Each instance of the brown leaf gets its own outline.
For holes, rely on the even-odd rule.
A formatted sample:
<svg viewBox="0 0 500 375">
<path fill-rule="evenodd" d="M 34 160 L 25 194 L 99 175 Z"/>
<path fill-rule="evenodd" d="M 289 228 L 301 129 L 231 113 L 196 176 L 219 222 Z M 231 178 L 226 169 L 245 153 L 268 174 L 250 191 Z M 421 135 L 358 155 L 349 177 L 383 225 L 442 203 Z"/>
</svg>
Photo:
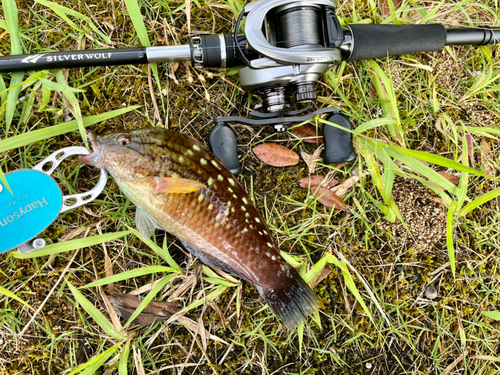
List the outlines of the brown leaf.
<svg viewBox="0 0 500 375">
<path fill-rule="evenodd" d="M 134 323 L 142 325 L 150 325 L 156 321 L 167 320 L 174 314 L 180 311 L 180 307 L 177 303 L 167 302 L 157 302 L 151 301 L 137 317 L 134 321 Z M 135 311 L 142 301 L 136 296 L 115 292 L 107 295 L 108 298 L 117 314 L 127 320 Z"/>
<path fill-rule="evenodd" d="M 329 208 L 333 208 L 335 205 L 335 208 L 342 211 L 346 211 L 346 204 L 334 193 L 330 190 L 326 188 L 322 187 L 315 187 L 311 189 L 311 190 L 320 203 Z"/>
<path fill-rule="evenodd" d="M 487 141 L 483 138 L 480 143 L 481 151 L 481 163 L 486 166 L 484 170 L 484 173 L 493 177 L 496 177 L 496 173 L 497 171 L 494 166 L 493 159 L 493 157 L 491 149 Z"/>
<path fill-rule="evenodd" d="M 474 167 L 475 163 L 475 159 L 473 142 L 472 138 L 470 134 L 467 134 L 466 137 L 467 148 L 468 148 L 469 159 L 472 167 Z"/>
<path fill-rule="evenodd" d="M 310 143 L 322 143 L 323 141 L 323 136 L 322 134 L 314 125 L 310 124 L 306 124 L 296 128 L 294 128 L 291 130 L 293 134 L 300 138 L 305 142 Z"/>
<path fill-rule="evenodd" d="M 389 4 L 389 0 L 380 0 L 380 5 L 381 13 L 383 17 L 387 17 L 391 15 L 391 12 Z M 396 11 L 401 7 L 402 0 L 392 0 L 392 2 Z"/>
<path fill-rule="evenodd" d="M 316 176 L 312 176 L 306 177 L 300 180 L 299 183 L 300 187 L 305 188 L 313 187 L 318 186 L 320 185 L 324 187 L 331 188 L 338 184 L 339 182 L 338 180 L 334 179 L 328 180 L 330 181 L 325 181 L 326 177 L 326 176 L 322 175 L 318 175 Z"/>
<path fill-rule="evenodd" d="M 310 287 L 313 288 L 326 278 L 331 273 L 331 269 L 327 266 L 325 266 L 321 271 L 319 275 L 314 280 L 309 283 Z"/>
<path fill-rule="evenodd" d="M 458 185 L 460 180 L 460 177 L 457 176 L 452 174 L 445 171 L 439 171 L 438 174 L 439 174 L 455 185 L 459 186 Z"/>
<path fill-rule="evenodd" d="M 253 148 L 253 151 L 258 158 L 265 164 L 277 167 L 283 167 L 290 166 L 298 164 L 299 160 L 299 155 L 295 152 L 283 146 L 277 144 L 271 143 L 265 143 L 257 146 Z"/>
</svg>

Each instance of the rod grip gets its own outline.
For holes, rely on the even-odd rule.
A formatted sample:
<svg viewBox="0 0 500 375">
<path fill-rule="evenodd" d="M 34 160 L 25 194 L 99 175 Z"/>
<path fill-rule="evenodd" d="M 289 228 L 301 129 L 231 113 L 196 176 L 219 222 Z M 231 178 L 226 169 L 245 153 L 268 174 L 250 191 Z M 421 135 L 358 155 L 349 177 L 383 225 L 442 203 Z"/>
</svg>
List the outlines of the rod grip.
<svg viewBox="0 0 500 375">
<path fill-rule="evenodd" d="M 373 25 L 353 24 L 349 26 L 352 34 L 352 52 L 347 61 L 357 61 L 411 53 L 426 52 L 438 51 L 446 45 L 447 33 L 445 27 L 439 24 L 425 25 Z"/>
<path fill-rule="evenodd" d="M 32 71 L 48 69 L 75 68 L 82 67 L 139 64 L 148 63 L 146 48 L 130 48 L 128 49 L 85 50 L 66 52 L 55 52 L 34 54 L 22 55 L 13 55 L 0 58 L 0 73 L 23 71 Z"/>
</svg>

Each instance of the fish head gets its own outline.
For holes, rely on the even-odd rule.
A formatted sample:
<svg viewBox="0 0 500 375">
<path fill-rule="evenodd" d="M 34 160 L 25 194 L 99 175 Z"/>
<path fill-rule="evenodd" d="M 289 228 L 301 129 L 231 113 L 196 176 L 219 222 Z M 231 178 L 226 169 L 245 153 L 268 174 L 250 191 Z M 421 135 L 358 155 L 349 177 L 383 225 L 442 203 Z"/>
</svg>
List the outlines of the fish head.
<svg viewBox="0 0 500 375">
<path fill-rule="evenodd" d="M 91 132 L 89 134 L 89 139 L 92 145 L 93 153 L 80 157 L 79 161 L 85 164 L 99 168 L 105 169 L 112 174 L 115 179 L 120 178 L 129 178 L 134 179 L 157 174 L 160 167 L 155 156 L 151 152 L 150 148 L 149 132 L 144 129 L 139 130 L 125 131 L 102 136 L 97 136 Z"/>
</svg>

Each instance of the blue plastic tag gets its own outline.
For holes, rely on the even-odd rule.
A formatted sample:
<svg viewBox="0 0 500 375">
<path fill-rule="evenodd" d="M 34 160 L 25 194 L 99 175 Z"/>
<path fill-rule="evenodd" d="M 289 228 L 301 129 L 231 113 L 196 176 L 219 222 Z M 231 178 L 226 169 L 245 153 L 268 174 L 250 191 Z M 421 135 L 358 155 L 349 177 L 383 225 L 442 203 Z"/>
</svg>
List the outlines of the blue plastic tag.
<svg viewBox="0 0 500 375">
<path fill-rule="evenodd" d="M 57 217 L 61 210 L 63 202 L 62 192 L 56 182 L 49 176 L 42 172 L 34 170 L 19 170 L 5 175 L 13 194 L 0 182 L 0 253 L 14 249 L 35 237 L 50 225 Z"/>
</svg>

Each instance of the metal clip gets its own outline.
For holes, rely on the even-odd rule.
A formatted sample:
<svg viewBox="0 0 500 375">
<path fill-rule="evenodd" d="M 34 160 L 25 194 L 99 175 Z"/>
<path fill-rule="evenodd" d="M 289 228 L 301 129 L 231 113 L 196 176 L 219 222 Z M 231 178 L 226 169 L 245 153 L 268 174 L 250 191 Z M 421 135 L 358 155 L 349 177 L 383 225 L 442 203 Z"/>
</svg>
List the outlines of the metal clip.
<svg viewBox="0 0 500 375">
<path fill-rule="evenodd" d="M 77 155 L 87 155 L 93 152 L 84 147 L 76 146 L 67 147 L 53 153 L 32 168 L 33 169 L 41 172 L 49 176 L 54 172 L 57 167 L 61 164 L 63 160 L 70 156 Z M 85 193 L 74 194 L 72 195 L 63 196 L 63 204 L 60 213 L 76 208 L 92 201 L 102 192 L 107 182 L 108 174 L 105 169 L 101 169 L 100 179 L 93 189 Z M 43 169 L 48 163 L 52 163 L 50 169 L 46 171 Z M 69 204 L 68 202 L 74 201 L 74 203 Z"/>
</svg>

